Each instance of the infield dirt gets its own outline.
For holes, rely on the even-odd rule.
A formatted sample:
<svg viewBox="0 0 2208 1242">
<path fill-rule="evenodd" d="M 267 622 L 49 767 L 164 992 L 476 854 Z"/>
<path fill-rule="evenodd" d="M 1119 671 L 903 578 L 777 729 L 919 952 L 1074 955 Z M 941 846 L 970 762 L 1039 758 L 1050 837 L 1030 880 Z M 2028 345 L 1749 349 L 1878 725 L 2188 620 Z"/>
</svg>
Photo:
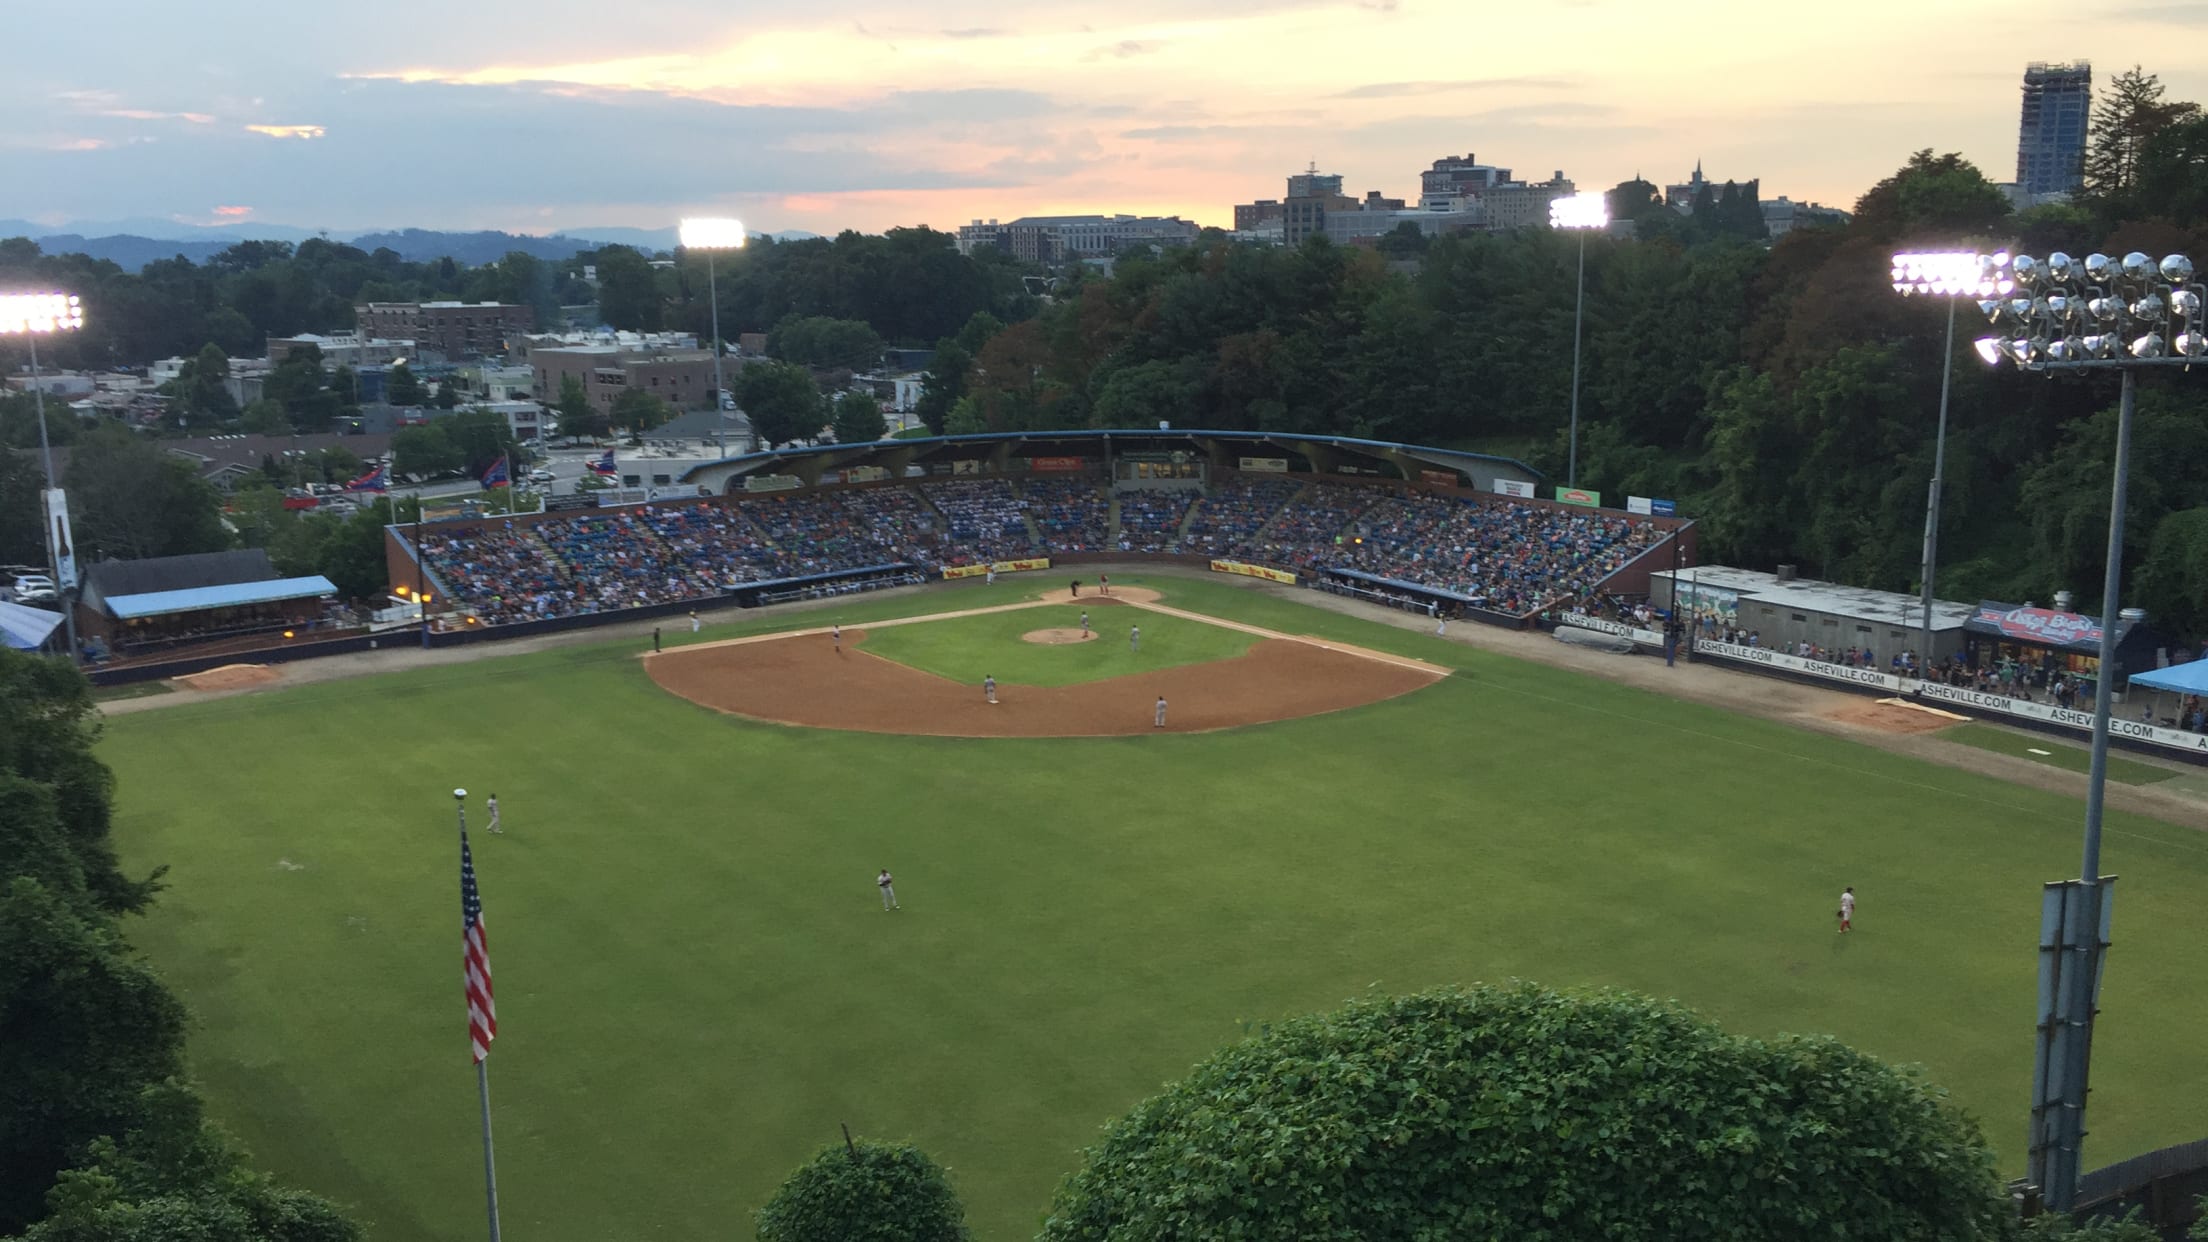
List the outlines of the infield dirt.
<svg viewBox="0 0 2208 1242">
<path fill-rule="evenodd" d="M 1434 683 L 1441 673 L 1288 639 L 1263 638 L 1241 657 L 1059 687 L 999 684 L 997 704 L 986 703 L 980 686 L 961 684 L 866 653 L 863 630 L 846 630 L 840 654 L 813 636 L 673 650 L 644 661 L 648 673 L 664 690 L 716 710 L 777 723 L 866 732 L 965 737 L 1073 737 L 1209 731 L 1315 715 L 1394 698 Z M 1162 731 L 1153 724 L 1154 701 L 1162 695 L 1169 702 L 1168 725 Z"/>
</svg>

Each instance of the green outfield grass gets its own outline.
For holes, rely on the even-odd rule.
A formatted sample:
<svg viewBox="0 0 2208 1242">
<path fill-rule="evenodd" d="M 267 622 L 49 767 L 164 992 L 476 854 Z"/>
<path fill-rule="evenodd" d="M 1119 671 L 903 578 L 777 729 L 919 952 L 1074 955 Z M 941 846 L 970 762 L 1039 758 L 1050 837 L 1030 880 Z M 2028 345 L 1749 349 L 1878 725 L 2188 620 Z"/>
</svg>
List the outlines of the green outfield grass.
<svg viewBox="0 0 2208 1242">
<path fill-rule="evenodd" d="M 2090 751 L 2052 737 L 1980 723 L 1964 723 L 1939 732 L 1941 738 L 2075 772 L 2088 772 L 2090 765 Z M 2106 776 L 2111 780 L 2134 785 L 2145 785 L 2169 780 L 2180 774 L 2176 770 L 2129 759 L 2112 752 L 2107 761 Z"/>
<path fill-rule="evenodd" d="M 355 1206 L 382 1239 L 474 1240 L 483 1230 L 475 1080 L 465 1048 L 452 787 L 501 797 L 508 833 L 477 844 L 502 1033 L 490 1061 L 505 1226 L 533 1242 L 749 1237 L 749 1213 L 843 1122 L 860 1136 L 913 1139 L 949 1166 L 983 1240 L 1024 1239 L 1098 1127 L 1258 1021 L 1329 1007 L 1351 996 L 1481 979 L 1628 987 L 1684 1001 L 1740 1033 L 1830 1032 L 1882 1058 L 1921 1063 L 1972 1112 L 2016 1171 L 2029 1089 L 2038 886 L 2076 866 L 2078 802 L 1204 580 L 1158 578 L 1174 605 L 1436 660 L 1459 674 L 1410 696 L 1319 718 L 1214 734 L 1016 741 L 892 737 L 777 727 L 711 713 L 662 693 L 637 669 L 635 639 L 118 716 L 101 748 L 121 781 L 117 837 L 130 867 L 172 866 L 159 906 L 130 930 L 194 1009 L 193 1060 L 217 1113 L 271 1169 Z M 2095 1059 L 2089 1166 L 2202 1134 L 2197 1044 L 2208 1019 L 2208 839 L 2192 829 L 2118 814 L 2108 817 L 2107 869 L 2123 874 Z M 842 606 L 841 623 L 1007 602 L 1039 586 L 1015 580 Z M 708 627 L 702 640 L 825 622 L 818 612 Z M 1861 894 L 1857 934 L 1835 936 L 1832 913 L 1843 884 Z M 884 914 L 871 878 L 892 867 L 905 909 Z"/>
<path fill-rule="evenodd" d="M 1083 642 L 1051 646 L 1027 642 L 1020 636 L 1045 628 L 1078 629 L 1083 608 L 1067 604 L 869 630 L 863 647 L 869 652 L 955 681 L 978 683 L 987 674 L 1007 685 L 1060 686 L 1240 656 L 1257 640 L 1241 631 L 1121 606 L 1101 606 L 1089 610 L 1093 639 Z M 1130 640 L 1131 626 L 1142 628 L 1139 651 Z"/>
</svg>

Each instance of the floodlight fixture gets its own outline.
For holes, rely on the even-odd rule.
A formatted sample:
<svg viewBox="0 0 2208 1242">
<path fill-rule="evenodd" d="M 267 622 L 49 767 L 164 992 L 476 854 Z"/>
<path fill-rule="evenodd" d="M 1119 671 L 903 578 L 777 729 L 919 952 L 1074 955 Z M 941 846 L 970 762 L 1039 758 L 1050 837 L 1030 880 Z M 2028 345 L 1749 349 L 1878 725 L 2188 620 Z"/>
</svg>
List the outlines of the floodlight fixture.
<svg viewBox="0 0 2208 1242">
<path fill-rule="evenodd" d="M 1977 350 L 1988 362 L 2010 361 L 2022 368 L 2042 372 L 2104 367 L 2194 365 L 2203 355 L 2187 348 L 2208 326 L 2203 317 L 2208 301 L 2191 258 L 2173 253 L 2158 260 L 2137 250 L 2117 258 L 2095 252 L 2080 260 L 2056 251 L 2042 260 L 2026 254 L 1996 254 L 1979 257 L 1981 285 L 1999 291 L 1976 299 L 1978 310 L 2007 335 L 1997 351 Z M 1893 268 L 1896 289 L 1913 293 L 1929 282 L 1921 256 L 1896 255 Z"/>
<path fill-rule="evenodd" d="M 746 233 L 741 220 L 725 217 L 694 217 L 681 219 L 678 228 L 678 240 L 685 249 L 708 250 L 741 249 L 746 243 Z"/>
<path fill-rule="evenodd" d="M 1607 227 L 1609 220 L 1606 197 L 1602 192 L 1586 191 L 1550 200 L 1550 220 L 1552 227 L 1560 229 L 1601 229 Z"/>
<path fill-rule="evenodd" d="M 1989 267 L 1985 258 L 1972 251 L 1899 253 L 1892 256 L 1891 281 L 1896 292 L 1912 296 L 1968 297 L 1982 299 L 2005 296 L 2014 290 L 2013 281 Z"/>
<path fill-rule="evenodd" d="M 75 295 L 60 293 L 0 293 L 0 335 L 44 334 L 81 329 L 85 325 L 81 300 Z"/>
</svg>

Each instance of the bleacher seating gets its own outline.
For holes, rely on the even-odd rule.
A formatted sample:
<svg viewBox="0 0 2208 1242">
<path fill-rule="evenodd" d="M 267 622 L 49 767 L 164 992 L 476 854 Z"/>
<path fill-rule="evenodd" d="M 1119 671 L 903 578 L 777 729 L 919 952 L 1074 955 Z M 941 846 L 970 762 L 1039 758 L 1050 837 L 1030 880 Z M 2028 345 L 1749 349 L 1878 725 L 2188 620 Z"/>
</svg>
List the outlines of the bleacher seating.
<svg viewBox="0 0 2208 1242">
<path fill-rule="evenodd" d="M 1148 553 L 1179 552 L 1179 531 L 1194 494 L 1188 491 L 1157 491 L 1136 490 L 1119 492 L 1119 546 L 1121 550 Z"/>
<path fill-rule="evenodd" d="M 1569 511 L 1512 503 L 1421 495 L 1391 498 L 1361 518 L 1362 541 L 1345 545 L 1335 563 L 1377 575 L 1466 595 L 1483 607 L 1517 616 L 1534 612 L 1557 599 L 1590 593 L 1603 578 L 1662 537 L 1653 523 L 1591 511 Z"/>
<path fill-rule="evenodd" d="M 1194 515 L 1190 517 L 1184 551 L 1210 556 L 1224 556 L 1250 542 L 1301 489 L 1303 485 L 1287 479 L 1241 477 L 1216 488 L 1196 502 Z"/>
<path fill-rule="evenodd" d="M 922 484 L 919 491 L 945 515 L 944 563 L 967 564 L 1024 557 L 1035 551 L 1024 514 L 1025 506 L 1008 481 L 993 479 L 960 479 Z"/>
<path fill-rule="evenodd" d="M 1083 478 L 1030 479 L 1024 490 L 1028 515 L 1040 533 L 1046 551 L 1068 553 L 1102 551 L 1106 546 L 1110 509 L 1095 480 Z"/>
</svg>

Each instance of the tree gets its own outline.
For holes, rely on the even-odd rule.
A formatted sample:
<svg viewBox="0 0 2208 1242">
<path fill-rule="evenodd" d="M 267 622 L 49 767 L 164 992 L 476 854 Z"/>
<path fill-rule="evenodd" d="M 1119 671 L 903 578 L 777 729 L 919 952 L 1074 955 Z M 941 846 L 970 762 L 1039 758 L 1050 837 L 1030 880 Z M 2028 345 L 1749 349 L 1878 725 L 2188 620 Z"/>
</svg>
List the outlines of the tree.
<svg viewBox="0 0 2208 1242">
<path fill-rule="evenodd" d="M 2208 227 L 2208 117 L 2197 117 L 2170 125 L 2149 138 L 2141 154 L 2138 185 L 2138 199 L 2157 215 L 2184 227 L 2198 231 Z"/>
<path fill-rule="evenodd" d="M 647 390 L 634 388 L 624 390 L 613 402 L 610 414 L 611 425 L 637 435 L 655 428 L 668 421 L 674 415 L 667 403 Z"/>
<path fill-rule="evenodd" d="M 822 398 L 807 368 L 791 363 L 772 361 L 747 365 L 739 372 L 734 389 L 738 402 L 763 445 L 770 446 L 816 437 L 822 424 Z"/>
<path fill-rule="evenodd" d="M 1612 219 L 1638 221 L 1645 217 L 1664 210 L 1664 202 L 1660 188 L 1644 179 L 1638 177 L 1618 184 L 1605 194 L 1609 214 Z"/>
<path fill-rule="evenodd" d="M 160 887 L 162 869 L 135 881 L 123 874 L 109 838 L 114 778 L 93 752 L 101 719 L 84 676 L 68 663 L 11 651 L 0 651 L 0 772 L 11 773 L 47 791 L 75 869 L 98 910 L 109 915 L 142 911 Z M 8 850 L 0 850 L 0 879 L 6 876 Z"/>
<path fill-rule="evenodd" d="M 333 390 L 318 347 L 309 345 L 293 350 L 271 370 L 263 382 L 263 398 L 281 406 L 294 429 L 303 432 L 326 431 L 333 427 L 343 404 L 343 398 Z"/>
<path fill-rule="evenodd" d="M 916 405 L 916 412 L 925 426 L 937 434 L 944 434 L 948 412 L 966 394 L 967 374 L 972 354 L 954 339 L 947 338 L 939 343 L 929 366 L 922 378 L 922 389 Z"/>
<path fill-rule="evenodd" d="M 971 1236 L 964 1222 L 962 1207 L 943 1169 L 911 1144 L 864 1143 L 828 1146 L 790 1176 L 758 1215 L 758 1242 L 965 1242 Z"/>
<path fill-rule="evenodd" d="M 792 315 L 777 323 L 768 335 L 767 350 L 772 357 L 825 370 L 867 371 L 879 364 L 883 348 L 882 337 L 864 321 L 817 316 Z"/>
<path fill-rule="evenodd" d="M 398 474 L 419 478 L 435 477 L 460 471 L 467 464 L 465 456 L 452 441 L 441 421 L 426 424 L 401 427 L 392 436 L 393 470 Z"/>
<path fill-rule="evenodd" d="M 2149 143 L 2166 129 L 2199 115 L 2198 104 L 2165 100 L 2165 88 L 2158 78 L 2136 65 L 2111 79 L 2093 110 L 2083 168 L 2085 196 L 2121 212 L 2138 190 Z"/>
<path fill-rule="evenodd" d="M 32 456 L 0 448 L 0 562 L 16 564 L 44 564 L 47 558 L 44 518 L 40 497 L 44 484 L 41 468 Z"/>
<path fill-rule="evenodd" d="M 2208 505 L 2167 513 L 2154 528 L 2146 562 L 2139 568 L 2137 597 L 2152 617 L 2181 634 L 2208 634 Z"/>
<path fill-rule="evenodd" d="M 592 258 L 597 270 L 599 311 L 602 321 L 616 329 L 634 331 L 656 331 L 661 327 L 662 299 L 655 273 L 646 259 L 630 246 L 609 245 L 600 249 Z"/>
<path fill-rule="evenodd" d="M 1989 1147 L 1935 1087 L 1826 1038 L 1785 1037 L 1768 1042 L 1728 1035 L 1686 1011 L 1625 993 L 1563 994 L 1521 984 L 1355 1002 L 1337 1012 L 1287 1021 L 1219 1053 L 1114 1124 L 1061 1187 L 1040 1236 L 1047 1242 L 1128 1237 L 1209 1237 L 1322 1239 L 1691 1237 L 1718 1240 L 1810 1237 L 1988 1239 L 2000 1237 L 2007 1211 Z"/>
<path fill-rule="evenodd" d="M 475 476 L 483 475 L 501 456 L 510 456 L 513 448 L 513 438 L 510 425 L 504 416 L 494 411 L 480 407 L 460 411 L 448 418 L 437 420 L 463 458 L 463 469 Z"/>
<path fill-rule="evenodd" d="M 832 434 L 838 443 L 866 443 L 882 438 L 887 425 L 879 402 L 869 394 L 861 392 L 846 392 L 836 397 L 832 407 Z"/>
<path fill-rule="evenodd" d="M 116 424 L 107 424 L 92 433 L 73 450 L 64 481 L 72 500 L 72 526 L 80 559 L 151 557 L 220 550 L 229 543 L 220 523 L 220 500 L 214 489 L 198 477 L 191 464 Z"/>
<path fill-rule="evenodd" d="M 1375 245 L 1379 253 L 1392 260 L 1412 260 L 1424 255 L 1431 243 L 1430 236 L 1413 221 L 1404 221 L 1388 233 L 1378 238 Z"/>
<path fill-rule="evenodd" d="M 230 373 L 229 358 L 219 345 L 208 343 L 192 358 L 186 360 L 176 379 L 166 386 L 172 399 L 171 409 L 179 425 L 204 427 L 224 424 L 238 416 L 238 408 L 226 385 Z"/>
<path fill-rule="evenodd" d="M 970 396 L 961 398 L 950 408 L 941 433 L 947 435 L 970 435 L 987 433 L 988 427 L 974 399 Z"/>
<path fill-rule="evenodd" d="M 394 406 L 417 407 L 425 404 L 429 395 L 424 384 L 403 360 L 394 364 L 387 373 L 385 385 L 385 398 L 387 403 Z"/>
<path fill-rule="evenodd" d="M 611 425 L 605 414 L 594 407 L 582 383 L 572 373 L 562 376 L 560 392 L 555 406 L 558 418 L 557 433 L 563 436 L 596 438 L 605 435 Z"/>
<path fill-rule="evenodd" d="M 2005 194 L 1959 153 L 1935 156 L 1929 148 L 1913 154 L 1903 168 L 1874 186 L 1857 201 L 1850 232 L 1879 241 L 1896 241 L 1915 236 L 1961 239 L 1985 236 L 2010 214 L 2011 205 Z"/>
</svg>

